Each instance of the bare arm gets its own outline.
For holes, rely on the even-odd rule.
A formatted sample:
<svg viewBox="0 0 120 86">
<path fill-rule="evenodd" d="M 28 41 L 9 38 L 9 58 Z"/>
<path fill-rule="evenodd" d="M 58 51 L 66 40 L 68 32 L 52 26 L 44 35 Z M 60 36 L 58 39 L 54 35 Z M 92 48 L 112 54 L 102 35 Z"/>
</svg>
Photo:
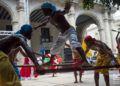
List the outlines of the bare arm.
<svg viewBox="0 0 120 86">
<path fill-rule="evenodd" d="M 19 38 L 20 42 L 21 45 L 23 49 L 24 49 L 28 56 L 30 58 L 37 68 L 41 67 L 40 66 L 38 63 L 38 62 L 34 54 L 33 53 L 33 49 L 30 47 L 28 45 L 24 39 L 23 38 Z"/>
<path fill-rule="evenodd" d="M 28 55 L 23 51 L 21 47 L 16 48 L 19 50 L 17 51 L 21 51 L 20 52 L 24 57 L 28 57 Z"/>
<path fill-rule="evenodd" d="M 64 16 L 67 12 L 68 14 L 71 7 L 71 3 L 73 3 L 69 1 L 65 3 L 65 7 L 63 11 L 62 12 L 62 13 Z"/>
</svg>

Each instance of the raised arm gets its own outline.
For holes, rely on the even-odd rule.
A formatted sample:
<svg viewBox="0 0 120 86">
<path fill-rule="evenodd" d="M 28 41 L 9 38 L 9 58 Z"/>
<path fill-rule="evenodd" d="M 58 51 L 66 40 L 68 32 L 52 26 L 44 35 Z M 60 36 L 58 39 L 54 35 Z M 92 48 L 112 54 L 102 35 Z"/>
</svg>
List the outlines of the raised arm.
<svg viewBox="0 0 120 86">
<path fill-rule="evenodd" d="M 68 14 L 71 7 L 72 2 L 69 1 L 65 3 L 65 7 L 63 11 L 62 12 L 63 15 L 67 14 L 67 12 Z"/>
</svg>

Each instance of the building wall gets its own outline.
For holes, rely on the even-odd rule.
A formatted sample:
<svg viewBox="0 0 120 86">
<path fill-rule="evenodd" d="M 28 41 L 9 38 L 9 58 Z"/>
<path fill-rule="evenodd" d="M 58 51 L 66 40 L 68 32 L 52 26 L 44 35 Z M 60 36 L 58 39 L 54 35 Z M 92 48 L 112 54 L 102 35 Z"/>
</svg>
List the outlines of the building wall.
<svg viewBox="0 0 120 86">
<path fill-rule="evenodd" d="M 101 41 L 105 42 L 110 47 L 115 51 L 116 47 L 115 40 L 114 42 L 116 33 L 115 32 L 111 32 L 111 30 L 115 28 L 115 29 L 119 27 L 116 23 L 115 21 L 113 21 L 113 17 L 112 17 L 107 14 L 107 10 L 103 8 L 103 7 L 99 5 L 95 5 L 95 7 L 94 9 L 86 10 L 82 8 L 76 3 L 74 3 L 69 14 L 65 15 L 70 24 L 72 25 L 79 30 L 80 33 L 82 27 L 85 31 L 89 25 L 93 23 L 95 23 L 97 25 L 98 33 L 99 31 Z M 10 14 L 12 18 L 12 21 L 8 23 L 11 23 L 13 27 L 14 32 L 15 31 L 19 30 L 22 25 L 26 23 L 31 23 L 33 26 L 34 27 L 40 24 L 38 23 L 34 24 L 30 22 L 30 15 L 34 10 L 39 9 L 44 0 L 26 0 L 27 1 L 29 1 L 26 3 L 25 0 L 5 0 L 1 0 L 0 3 L 0 5 L 4 6 L 6 9 Z M 40 29 L 39 29 L 33 32 L 33 34 L 31 44 L 33 48 L 34 48 L 36 52 L 39 52 L 40 47 L 44 47 L 44 46 L 48 48 L 49 49 L 52 43 L 45 43 L 45 44 L 41 46 L 40 39 Z M 95 21 L 93 22 L 88 22 L 87 25 L 83 25 L 83 27 L 77 26 L 76 27 L 77 20 L 81 15 L 85 15 L 90 17 Z M 57 39 L 56 38 L 59 32 L 55 27 L 49 24 L 45 27 L 50 27 L 50 33 L 52 37 L 53 35 L 53 39 Z M 64 7 L 64 2 L 60 2 L 60 0 L 49 0 L 49 1 L 58 5 L 57 8 L 59 9 L 63 9 Z M 83 36 L 84 34 L 84 30 L 82 34 L 77 36 Z M 0 27 L 3 28 L 5 27 L 1 25 Z M 120 22 L 117 22 L 119 25 L 120 23 Z M 2 23 L 1 20 L 0 22 Z"/>
</svg>

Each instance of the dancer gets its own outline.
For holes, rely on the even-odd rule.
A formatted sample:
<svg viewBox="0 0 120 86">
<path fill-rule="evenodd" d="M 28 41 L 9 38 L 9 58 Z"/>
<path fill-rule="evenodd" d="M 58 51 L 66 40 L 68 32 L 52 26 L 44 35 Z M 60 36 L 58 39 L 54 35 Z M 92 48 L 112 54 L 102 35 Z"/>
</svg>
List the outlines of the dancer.
<svg viewBox="0 0 120 86">
<path fill-rule="evenodd" d="M 79 64 L 80 66 L 83 62 L 77 50 L 74 49 L 72 52 L 73 57 L 72 55 L 73 59 L 74 67 L 79 67 Z M 83 81 L 82 80 L 82 76 L 84 71 L 82 70 L 80 70 L 79 73 L 79 82 L 82 83 Z M 77 71 L 74 71 L 75 82 L 73 83 L 78 83 L 77 76 L 77 74 L 78 76 Z"/>
<path fill-rule="evenodd" d="M 39 71 L 40 69 L 40 67 L 33 53 L 32 54 L 33 50 L 28 46 L 26 39 L 27 37 L 27 39 L 31 39 L 32 27 L 29 25 L 23 25 L 19 31 L 16 33 L 20 33 L 18 34 L 13 34 L 2 39 L 0 39 L 0 66 L 1 64 L 0 71 L 0 86 L 21 86 L 21 84 L 18 78 L 18 77 L 15 72 L 12 65 L 11 64 L 8 58 L 11 58 L 8 55 L 12 49 L 16 48 L 20 46 L 24 49 L 27 54 L 36 66 Z"/>
<path fill-rule="evenodd" d="M 91 49 L 97 51 L 98 51 L 97 59 L 96 62 L 96 66 L 106 66 L 110 65 L 112 59 L 113 60 L 117 63 L 117 62 L 110 48 L 104 43 L 99 40 L 95 40 L 97 39 L 90 37 L 92 36 L 86 36 L 84 40 L 87 46 L 87 48 L 85 52 L 86 53 Z M 99 73 L 102 73 L 104 77 L 106 85 L 106 86 L 110 86 L 109 77 L 109 69 L 98 69 L 100 70 L 95 70 L 94 75 L 95 82 L 96 86 L 99 86 Z"/>
<path fill-rule="evenodd" d="M 50 52 L 51 54 L 51 58 L 50 62 L 49 62 L 46 64 L 44 65 L 48 65 L 52 62 L 52 58 L 53 58 L 55 54 L 59 54 L 61 50 L 61 49 L 67 40 L 69 39 L 71 46 L 72 49 L 76 49 L 79 53 L 80 54 L 83 61 L 84 61 L 84 65 L 88 65 L 86 66 L 90 65 L 86 59 L 85 53 L 84 52 L 82 48 L 80 43 L 78 41 L 76 33 L 75 28 L 69 24 L 64 15 L 69 12 L 69 11 L 71 7 L 71 2 L 66 2 L 65 7 L 63 11 L 59 10 L 56 10 L 55 4 L 54 6 L 52 3 L 46 2 L 47 3 L 43 3 L 41 6 L 41 8 L 45 16 L 49 17 L 48 20 L 49 21 L 44 22 L 43 25 L 47 24 L 49 22 L 55 26 L 56 26 L 56 27 L 60 32 L 56 41 L 54 42 Z M 42 26 L 41 24 L 40 26 Z"/>
</svg>

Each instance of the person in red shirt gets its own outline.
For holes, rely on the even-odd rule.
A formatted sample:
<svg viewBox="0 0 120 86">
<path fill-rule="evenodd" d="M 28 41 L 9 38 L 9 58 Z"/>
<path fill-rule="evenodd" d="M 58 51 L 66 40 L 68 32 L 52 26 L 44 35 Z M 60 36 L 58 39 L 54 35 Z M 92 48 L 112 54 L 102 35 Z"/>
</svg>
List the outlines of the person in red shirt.
<svg viewBox="0 0 120 86">
<path fill-rule="evenodd" d="M 58 67 L 54 65 L 59 64 L 58 61 L 57 55 L 56 54 L 53 58 L 52 62 L 52 66 L 49 67 L 49 69 L 57 69 Z M 54 77 L 56 73 L 55 71 L 52 75 Z"/>
</svg>

